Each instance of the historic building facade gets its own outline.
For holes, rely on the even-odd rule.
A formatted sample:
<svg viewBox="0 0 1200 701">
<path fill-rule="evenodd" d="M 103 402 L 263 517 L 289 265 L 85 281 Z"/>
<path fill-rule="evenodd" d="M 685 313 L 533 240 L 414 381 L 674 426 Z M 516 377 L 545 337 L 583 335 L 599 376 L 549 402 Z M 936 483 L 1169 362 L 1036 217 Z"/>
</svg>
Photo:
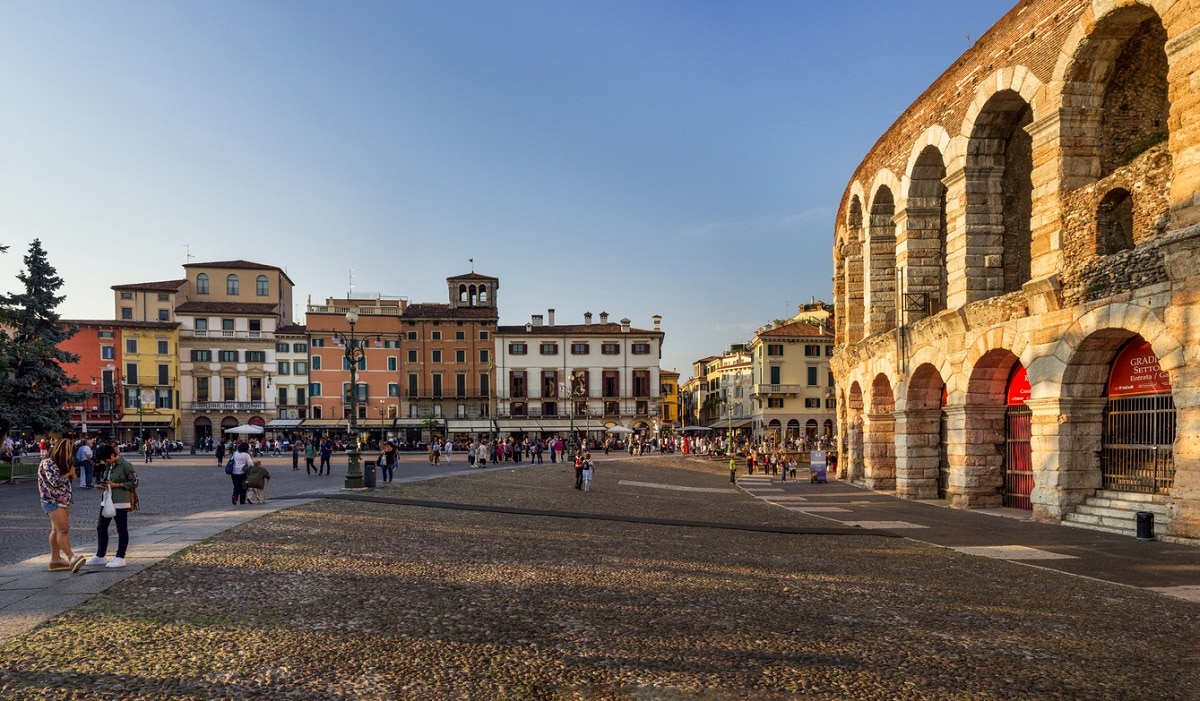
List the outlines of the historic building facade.
<svg viewBox="0 0 1200 701">
<path fill-rule="evenodd" d="M 770 324 L 757 330 L 747 349 L 751 360 L 752 432 L 770 445 L 793 445 L 801 439 L 810 441 L 833 437 L 836 402 L 834 380 L 829 364 L 834 348 L 834 337 L 832 332 L 823 327 L 795 319 Z"/>
<path fill-rule="evenodd" d="M 597 324 L 588 311 L 582 324 L 555 324 L 554 310 L 549 310 L 548 319 L 538 313 L 524 326 L 499 326 L 495 333 L 496 421 L 499 432 L 517 436 L 565 435 L 570 431 L 599 440 L 608 428 L 626 429 L 646 437 L 652 436 L 659 418 L 661 381 L 659 365 L 663 335 L 660 316 L 653 316 L 653 329 L 632 328 L 630 319 L 610 323 L 607 313 L 601 313 Z"/>
<path fill-rule="evenodd" d="M 1133 513 L 1101 509 L 1100 500 L 1156 513 L 1159 536 L 1188 543 L 1200 540 L 1200 394 L 1200 328 L 1192 321 L 1200 292 L 1200 119 L 1200 7 L 1170 0 L 1024 0 L 1005 16 L 908 108 L 868 153 L 847 186 L 836 223 L 834 257 L 838 349 L 832 363 L 839 390 L 838 417 L 843 476 L 908 498 L 943 498 L 958 507 L 1010 506 L 1031 509 L 1034 519 L 1132 531 Z"/>
</svg>

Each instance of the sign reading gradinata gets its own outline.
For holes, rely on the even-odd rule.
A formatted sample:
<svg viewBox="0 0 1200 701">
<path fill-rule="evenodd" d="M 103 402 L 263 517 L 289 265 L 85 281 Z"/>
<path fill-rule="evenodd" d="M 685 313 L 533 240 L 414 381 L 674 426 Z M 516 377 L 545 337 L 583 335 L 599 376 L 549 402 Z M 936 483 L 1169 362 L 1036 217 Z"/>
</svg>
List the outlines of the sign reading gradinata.
<svg viewBox="0 0 1200 701">
<path fill-rule="evenodd" d="M 1125 346 L 1111 365 L 1108 386 L 1108 397 L 1154 394 L 1167 394 L 1171 392 L 1171 386 L 1168 374 L 1162 370 L 1157 356 L 1148 342 L 1139 337 Z"/>
</svg>

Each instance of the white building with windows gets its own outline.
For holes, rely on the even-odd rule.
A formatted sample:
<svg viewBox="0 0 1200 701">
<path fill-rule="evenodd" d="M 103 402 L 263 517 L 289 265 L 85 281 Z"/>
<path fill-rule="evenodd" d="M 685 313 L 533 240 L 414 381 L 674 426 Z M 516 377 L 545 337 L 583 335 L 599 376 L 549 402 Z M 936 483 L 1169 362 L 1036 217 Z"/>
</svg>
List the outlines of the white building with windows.
<svg viewBox="0 0 1200 701">
<path fill-rule="evenodd" d="M 836 391 L 829 361 L 833 354 L 835 338 L 832 332 L 823 327 L 795 319 L 770 324 L 759 329 L 748 347 L 751 360 L 753 411 L 753 432 L 756 437 L 774 445 L 793 445 L 796 440 L 802 438 L 809 440 L 832 437 L 836 418 Z"/>
<path fill-rule="evenodd" d="M 284 435 L 293 433 L 308 416 L 309 358 L 307 331 L 306 326 L 294 324 L 278 327 L 275 334 L 275 366 L 274 377 L 268 376 L 268 383 L 273 385 L 276 410 L 275 417 L 267 423 L 267 428 Z"/>
<path fill-rule="evenodd" d="M 653 329 L 633 328 L 629 319 L 609 323 L 607 313 L 601 313 L 597 324 L 589 311 L 581 324 L 556 324 L 552 308 L 546 319 L 538 313 L 524 326 L 497 326 L 495 337 L 496 424 L 500 433 L 519 437 L 565 435 L 570 431 L 602 439 L 606 429 L 619 426 L 649 437 L 655 430 L 661 402 L 659 368 L 663 338 L 660 316 L 653 316 Z"/>
</svg>

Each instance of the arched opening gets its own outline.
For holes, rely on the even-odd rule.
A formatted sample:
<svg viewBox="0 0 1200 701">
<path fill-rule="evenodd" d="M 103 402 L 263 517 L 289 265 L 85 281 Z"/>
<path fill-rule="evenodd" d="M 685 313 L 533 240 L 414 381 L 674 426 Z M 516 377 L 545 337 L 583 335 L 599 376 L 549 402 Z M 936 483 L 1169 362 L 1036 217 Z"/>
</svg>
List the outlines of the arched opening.
<svg viewBox="0 0 1200 701">
<path fill-rule="evenodd" d="M 800 435 L 800 427 L 798 419 L 790 419 L 787 424 L 786 433 L 786 438 L 788 443 L 791 443 L 798 439 Z"/>
<path fill-rule="evenodd" d="M 1173 486 L 1174 472 L 1173 448 L 1176 437 L 1176 414 L 1170 379 L 1160 366 L 1158 357 L 1150 345 L 1140 336 L 1135 336 L 1124 345 L 1110 364 L 1107 384 L 1101 459 L 1102 488 L 1107 490 L 1151 494 L 1168 494 Z"/>
<path fill-rule="evenodd" d="M 847 412 L 846 454 L 841 468 L 845 477 L 851 481 L 857 481 L 862 480 L 865 472 L 864 463 L 865 440 L 864 435 L 864 402 L 862 388 L 857 381 L 852 383 L 849 392 L 848 400 L 845 404 Z"/>
<path fill-rule="evenodd" d="M 963 412 L 961 434 L 969 439 L 947 447 L 958 452 L 951 456 L 953 471 L 961 470 L 961 487 L 956 488 L 952 485 L 947 496 L 953 505 L 971 508 L 1002 506 L 1003 501 L 1009 430 L 1007 419 L 1008 399 L 1015 370 L 1020 366 L 1019 359 L 1008 349 L 992 349 L 979 358 L 971 372 Z M 962 464 L 954 462 L 956 457 Z"/>
<path fill-rule="evenodd" d="M 196 290 L 197 294 L 202 294 L 206 295 L 209 294 L 209 279 L 208 275 L 204 273 L 197 274 L 196 285 Z"/>
<path fill-rule="evenodd" d="M 867 336 L 895 328 L 896 292 L 896 229 L 894 221 L 895 207 L 891 190 L 883 185 L 876 192 L 871 206 L 868 236 L 868 253 L 869 285 L 866 302 L 867 314 Z"/>
<path fill-rule="evenodd" d="M 227 275 L 227 295 L 234 296 L 239 295 L 240 285 L 238 276 L 234 274 Z"/>
<path fill-rule="evenodd" d="M 782 444 L 782 425 L 780 420 L 776 419 L 772 419 L 768 425 L 768 440 L 771 445 L 776 447 Z"/>
<path fill-rule="evenodd" d="M 894 489 L 896 485 L 896 451 L 894 410 L 895 406 L 893 390 L 887 375 L 879 374 L 874 379 L 871 390 L 871 400 L 867 415 L 866 436 L 864 447 L 864 473 L 866 485 L 871 489 L 888 490 Z"/>
<path fill-rule="evenodd" d="M 261 275 L 256 278 L 256 296 L 269 296 L 269 281 L 266 275 Z"/>
<path fill-rule="evenodd" d="M 847 220 L 848 229 L 845 243 L 842 250 L 845 286 L 844 301 L 847 325 L 846 332 L 846 341 L 852 343 L 862 340 L 863 335 L 865 311 L 862 239 L 863 213 L 861 202 L 857 195 L 851 198 Z"/>
<path fill-rule="evenodd" d="M 212 423 L 209 418 L 201 416 L 196 418 L 193 425 L 193 444 L 212 438 Z"/>
<path fill-rule="evenodd" d="M 1165 48 L 1167 33 L 1158 16 L 1146 6 L 1130 6 L 1114 11 L 1099 24 L 1093 36 L 1098 50 L 1102 52 L 1106 43 L 1109 55 L 1116 59 L 1109 64 L 1102 64 L 1107 75 L 1099 81 L 1103 93 L 1100 142 L 1100 178 L 1105 177 L 1120 167 L 1129 163 L 1151 146 L 1166 141 L 1169 110 L 1167 74 L 1168 64 Z"/>
<path fill-rule="evenodd" d="M 805 430 L 805 436 L 808 441 L 815 441 L 818 437 L 818 422 L 814 419 L 810 419 L 806 421 Z"/>
<path fill-rule="evenodd" d="M 904 420 L 904 451 L 897 464 L 898 492 L 905 497 L 926 499 L 934 497 L 945 498 L 949 479 L 949 472 L 946 447 L 946 420 L 943 406 L 946 389 L 939 371 L 931 363 L 924 363 L 913 372 L 909 382 Z"/>
<path fill-rule="evenodd" d="M 1099 255 L 1110 255 L 1117 252 L 1134 248 L 1133 229 L 1133 199 L 1129 192 L 1123 188 L 1117 188 L 1108 192 L 1099 203 L 1096 214 L 1096 250 Z"/>
<path fill-rule="evenodd" d="M 968 262 L 966 280 L 968 302 L 1019 290 L 1030 279 L 1032 238 L 1031 222 L 1032 204 L 1032 140 L 1026 128 L 1032 121 L 1032 109 L 1016 91 L 1004 90 L 992 95 L 978 115 L 968 145 L 966 169 L 967 179 L 967 256 Z"/>
<path fill-rule="evenodd" d="M 907 227 L 903 266 L 905 270 L 904 310 L 908 319 L 913 320 L 937 313 L 946 307 L 946 188 L 943 183 L 946 173 L 942 155 L 933 145 L 924 148 L 913 167 L 906 209 Z"/>
<path fill-rule="evenodd" d="M 832 419 L 826 419 L 823 425 L 823 431 L 822 435 L 824 438 L 829 439 L 833 437 L 834 425 Z"/>
<path fill-rule="evenodd" d="M 460 284 L 459 289 L 458 301 L 465 303 L 469 301 L 468 294 L 468 287 L 464 284 Z"/>
<path fill-rule="evenodd" d="M 1032 413 L 1025 403 L 1032 392 L 1025 368 L 1018 363 L 1014 367 L 1007 382 L 1005 421 L 1005 458 L 1002 471 L 1003 483 L 1002 506 L 1032 511 L 1031 495 L 1034 487 L 1031 446 L 1032 428 Z"/>
<path fill-rule="evenodd" d="M 479 303 L 488 303 L 488 291 L 486 285 L 480 285 L 478 289 L 478 299 Z"/>
</svg>

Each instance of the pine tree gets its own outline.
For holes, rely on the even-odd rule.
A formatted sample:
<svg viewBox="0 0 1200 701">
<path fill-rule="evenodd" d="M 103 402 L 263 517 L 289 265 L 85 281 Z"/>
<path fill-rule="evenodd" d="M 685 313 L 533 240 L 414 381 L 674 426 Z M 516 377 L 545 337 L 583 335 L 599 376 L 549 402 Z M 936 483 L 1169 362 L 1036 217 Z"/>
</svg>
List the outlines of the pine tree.
<svg viewBox="0 0 1200 701">
<path fill-rule="evenodd" d="M 68 403 L 85 400 L 88 392 L 67 390 L 78 381 L 66 373 L 61 364 L 78 362 L 78 357 L 59 348 L 58 344 L 74 335 L 79 330 L 74 325 L 64 324 L 55 310 L 65 297 L 57 293 L 64 283 L 49 262 L 39 240 L 34 239 L 24 260 L 26 269 L 16 276 L 24 286 L 24 292 L 2 297 L 3 321 L 7 328 L 0 343 L 0 436 L 14 429 L 29 428 L 35 436 L 50 432 L 63 432 L 70 429 Z"/>
</svg>

